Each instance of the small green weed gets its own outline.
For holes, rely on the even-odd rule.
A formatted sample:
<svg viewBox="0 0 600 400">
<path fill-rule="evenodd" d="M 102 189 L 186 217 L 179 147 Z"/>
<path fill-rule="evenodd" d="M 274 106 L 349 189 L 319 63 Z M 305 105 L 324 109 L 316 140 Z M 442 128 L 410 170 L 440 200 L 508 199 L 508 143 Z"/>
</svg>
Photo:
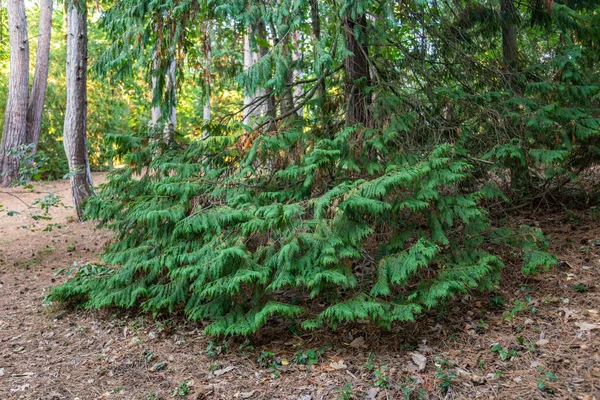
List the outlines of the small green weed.
<svg viewBox="0 0 600 400">
<path fill-rule="evenodd" d="M 228 346 L 225 342 L 211 341 L 210 341 L 207 346 L 206 351 L 207 355 L 212 358 L 216 358 L 220 355 L 226 354 Z"/>
<path fill-rule="evenodd" d="M 538 378 L 537 382 L 537 386 L 540 391 L 543 391 L 552 394 L 554 393 L 554 391 L 549 385 L 548 387 L 548 382 L 554 382 L 558 381 L 558 379 L 555 374 L 551 371 L 546 371 L 543 375 Z"/>
<path fill-rule="evenodd" d="M 188 394 L 190 393 L 190 388 L 187 382 L 183 381 L 179 382 L 178 386 L 175 390 L 173 394 L 173 396 L 184 397 Z"/>
<path fill-rule="evenodd" d="M 273 378 L 279 378 L 280 374 L 279 368 L 281 367 L 281 363 L 275 358 L 275 354 L 271 352 L 267 351 L 262 351 L 258 358 L 257 357 L 257 362 L 263 367 L 268 367 L 271 373 Z"/>
<path fill-rule="evenodd" d="M 576 284 L 573 286 L 573 290 L 578 293 L 584 293 L 588 292 L 588 287 L 584 284 Z"/>
<path fill-rule="evenodd" d="M 329 346 L 324 346 L 317 350 L 309 349 L 305 351 L 298 351 L 294 356 L 293 360 L 296 364 L 303 365 L 313 365 L 318 363 L 320 358 L 324 354 L 328 347 Z"/>
<path fill-rule="evenodd" d="M 158 400 L 159 398 L 158 393 L 157 395 L 156 391 L 155 391 L 148 393 L 146 396 L 146 400 Z"/>
<path fill-rule="evenodd" d="M 440 384 L 440 388 L 442 392 L 442 393 L 446 394 L 453 380 L 456 379 L 456 375 L 451 371 L 446 371 L 438 366 L 437 370 L 437 374 L 436 377 L 441 380 Z"/>
<path fill-rule="evenodd" d="M 338 392 L 338 396 L 337 399 L 340 400 L 350 400 L 354 398 L 355 394 L 352 390 L 352 384 L 350 383 L 346 383 L 343 387 L 335 389 L 336 392 Z"/>
<path fill-rule="evenodd" d="M 493 352 L 497 352 L 501 360 L 504 361 L 510 358 L 518 356 L 516 350 L 512 349 L 504 349 L 501 344 L 497 343 L 493 345 L 492 344 L 491 351 Z"/>
</svg>

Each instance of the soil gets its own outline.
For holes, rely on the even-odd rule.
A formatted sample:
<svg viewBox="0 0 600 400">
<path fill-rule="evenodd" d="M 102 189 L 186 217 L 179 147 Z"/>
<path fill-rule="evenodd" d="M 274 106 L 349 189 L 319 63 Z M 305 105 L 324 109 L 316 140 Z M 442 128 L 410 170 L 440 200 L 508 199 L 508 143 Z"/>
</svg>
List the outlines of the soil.
<svg viewBox="0 0 600 400">
<path fill-rule="evenodd" d="M 67 279 L 54 273 L 74 263 L 98 262 L 103 248 L 111 238 L 110 232 L 97 229 L 89 222 L 75 222 L 73 208 L 58 207 L 51 210 L 52 219 L 31 225 L 34 200 L 52 191 L 62 197 L 66 207 L 70 206 L 68 180 L 35 185 L 34 191 L 20 188 L 0 190 L 0 202 L 8 211 L 20 211 L 19 215 L 0 214 L 0 399 L 163 399 L 170 398 L 211 399 L 397 399 L 408 398 L 441 399 L 598 399 L 600 390 L 600 210 L 524 212 L 512 218 L 541 227 L 550 239 L 551 249 L 561 262 L 548 272 L 532 277 L 523 276 L 517 263 L 511 262 L 505 268 L 501 287 L 494 293 L 463 296 L 440 312 L 429 314 L 415 323 L 400 325 L 388 332 L 364 324 L 351 324 L 335 331 L 295 332 L 285 326 L 272 324 L 254 338 L 218 340 L 202 335 L 203 324 L 186 322 L 178 317 L 163 316 L 156 319 L 138 313 L 110 310 L 96 312 L 72 310 L 43 302 L 50 288 Z M 96 184 L 106 178 L 101 174 L 94 174 Z M 50 232 L 42 229 L 50 224 L 58 224 Z"/>
</svg>

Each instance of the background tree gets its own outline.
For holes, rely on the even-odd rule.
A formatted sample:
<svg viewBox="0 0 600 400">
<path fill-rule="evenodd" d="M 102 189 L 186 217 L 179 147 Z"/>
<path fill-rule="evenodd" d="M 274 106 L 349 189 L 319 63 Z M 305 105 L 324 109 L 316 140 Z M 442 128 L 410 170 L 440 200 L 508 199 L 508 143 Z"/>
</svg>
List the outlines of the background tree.
<svg viewBox="0 0 600 400">
<path fill-rule="evenodd" d="M 45 97 L 46 93 L 49 68 L 51 37 L 53 0 L 40 0 L 40 11 L 37 48 L 36 55 L 35 73 L 31 89 L 27 114 L 26 131 L 26 143 L 31 146 L 34 153 L 37 151 L 41 128 Z"/>
<path fill-rule="evenodd" d="M 74 206 L 80 219 L 83 214 L 83 202 L 94 193 L 90 167 L 88 159 L 87 140 L 87 45 L 87 7 L 84 0 L 72 0 L 67 3 L 67 47 L 66 70 L 66 107 L 64 124 L 63 143 L 69 166 L 71 189 Z"/>
<path fill-rule="evenodd" d="M 0 186 L 10 186 L 17 180 L 20 162 L 19 155 L 23 151 L 22 147 L 26 144 L 26 123 L 29 85 L 29 38 L 27 32 L 27 26 L 24 0 L 9 0 L 7 4 L 8 18 L 8 28 L 10 40 L 10 69 L 7 99 L 2 138 L 0 145 Z"/>
</svg>

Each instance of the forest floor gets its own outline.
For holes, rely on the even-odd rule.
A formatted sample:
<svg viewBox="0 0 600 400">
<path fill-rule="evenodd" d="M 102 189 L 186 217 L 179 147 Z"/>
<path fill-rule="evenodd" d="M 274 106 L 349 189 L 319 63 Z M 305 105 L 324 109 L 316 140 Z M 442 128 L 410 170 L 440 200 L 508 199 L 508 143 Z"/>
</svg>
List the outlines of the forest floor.
<svg viewBox="0 0 600 400">
<path fill-rule="evenodd" d="M 539 225 L 550 238 L 551 249 L 561 262 L 549 272 L 532 278 L 523 276 L 518 265 L 506 265 L 501 286 L 496 293 L 460 297 L 444 311 L 427 315 L 416 323 L 400 325 L 388 332 L 358 323 L 338 329 L 295 334 L 284 326 L 270 326 L 250 340 L 234 339 L 218 341 L 202 335 L 202 324 L 151 318 L 138 314 L 111 310 L 99 312 L 77 311 L 43 303 L 49 289 L 66 278 L 54 275 L 61 267 L 97 260 L 111 233 L 95 229 L 93 224 L 75 222 L 73 208 L 53 208 L 52 220 L 27 229 L 20 227 L 31 224 L 26 205 L 47 192 L 56 192 L 69 206 L 68 180 L 37 184 L 34 190 L 11 189 L 0 192 L 0 202 L 8 210 L 21 211 L 21 215 L 0 217 L 0 399 L 163 399 L 170 398 L 211 399 L 401 399 L 405 398 L 444 399 L 490 398 L 505 399 L 567 398 L 592 400 L 600 397 L 600 210 L 524 212 L 514 218 Z M 49 223 L 61 224 L 49 233 L 39 229 Z M 95 174 L 96 184 L 104 179 L 104 174 Z"/>
</svg>

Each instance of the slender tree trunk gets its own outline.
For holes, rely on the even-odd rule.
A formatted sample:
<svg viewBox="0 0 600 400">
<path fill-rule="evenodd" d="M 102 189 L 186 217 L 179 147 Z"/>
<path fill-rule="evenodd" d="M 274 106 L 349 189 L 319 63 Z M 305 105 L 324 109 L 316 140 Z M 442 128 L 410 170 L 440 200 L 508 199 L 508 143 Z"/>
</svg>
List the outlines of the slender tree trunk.
<svg viewBox="0 0 600 400">
<path fill-rule="evenodd" d="M 254 63 L 254 56 L 250 44 L 250 36 L 252 33 L 250 26 L 248 29 L 248 33 L 244 35 L 244 55 L 243 59 L 244 63 L 244 72 L 251 68 Z M 253 104 L 255 98 L 253 93 L 251 93 L 245 89 L 244 99 L 243 124 L 250 125 L 253 114 L 252 110 Z"/>
<path fill-rule="evenodd" d="M 7 187 L 13 184 L 18 178 L 20 161 L 18 156 L 10 155 L 9 151 L 26 144 L 26 123 L 28 98 L 29 58 L 29 50 L 24 0 L 8 0 L 7 4 L 8 16 L 8 26 L 10 42 L 10 60 L 8 90 L 2 139 L 0 146 L 0 185 Z"/>
<path fill-rule="evenodd" d="M 160 107 L 158 99 L 158 77 L 159 63 L 157 51 L 155 50 L 153 53 L 152 64 L 152 68 L 153 68 L 151 81 L 152 85 L 152 99 L 151 116 L 150 127 L 155 129 L 158 124 L 160 119 L 161 113 Z"/>
<path fill-rule="evenodd" d="M 210 27 L 207 21 L 205 29 L 205 41 L 204 45 L 205 61 L 205 81 L 206 93 L 204 102 L 203 115 L 203 120 L 209 122 L 211 117 L 211 107 L 210 103 L 211 97 L 211 67 L 212 61 L 211 54 L 211 42 Z M 203 140 L 209 136 L 209 132 L 205 129 L 203 133 Z"/>
<path fill-rule="evenodd" d="M 346 113 L 346 121 L 348 125 L 362 124 L 368 127 L 370 120 L 370 113 L 369 109 L 371 101 L 371 96 L 365 93 L 365 88 L 370 85 L 370 81 L 368 57 L 368 48 L 364 43 L 366 32 L 366 28 L 367 20 L 364 14 L 356 19 L 347 16 L 344 21 L 344 27 L 346 39 L 346 47 L 354 54 L 344 59 L 347 112 Z M 357 37 L 356 33 L 357 31 L 361 34 Z"/>
<path fill-rule="evenodd" d="M 170 111 L 168 116 L 168 120 L 165 121 L 164 138 L 165 143 L 169 143 L 173 138 L 176 127 L 176 61 L 174 55 L 170 61 L 167 75 L 166 80 L 167 102 L 169 106 Z"/>
<path fill-rule="evenodd" d="M 32 149 L 34 153 L 36 152 L 40 136 L 42 118 L 47 84 L 49 65 L 50 43 L 52 22 L 53 0 L 40 0 L 40 14 L 35 73 L 30 95 L 27 115 L 26 132 L 26 140 L 28 145 L 32 145 Z"/>
<path fill-rule="evenodd" d="M 319 10 L 318 4 L 318 0 L 310 0 L 311 23 L 312 27 L 312 31 L 314 39 L 315 54 L 317 53 L 316 49 L 321 38 L 321 30 Z M 322 108 L 326 107 L 325 106 L 326 96 L 326 87 L 325 80 L 321 80 L 319 83 L 319 87 L 318 90 L 320 103 Z"/>
<path fill-rule="evenodd" d="M 87 11 L 85 0 L 70 0 L 67 4 L 67 48 L 66 71 L 66 106 L 63 142 L 70 170 L 70 182 L 74 205 L 79 219 L 83 218 L 83 210 L 82 206 L 85 200 L 93 194 L 93 186 L 87 151 L 86 126 L 87 112 L 86 76 L 87 72 Z"/>
<path fill-rule="evenodd" d="M 270 131 L 274 129 L 274 125 L 273 122 L 276 117 L 276 112 L 275 99 L 273 95 L 273 89 L 269 87 L 264 88 L 265 106 L 265 116 L 272 121 L 265 126 L 266 131 Z M 256 25 L 257 35 L 263 42 L 267 42 L 267 31 L 265 25 L 262 21 L 258 21 Z M 258 46 L 261 48 L 259 50 L 260 58 L 264 57 L 268 54 L 269 50 L 267 47 Z"/>
<path fill-rule="evenodd" d="M 502 38 L 503 60 L 503 66 L 509 77 L 509 82 L 513 82 L 515 73 L 517 72 L 518 64 L 518 50 L 516 25 L 517 19 L 517 15 L 513 0 L 501 0 L 501 16 Z"/>
<path fill-rule="evenodd" d="M 292 56 L 292 61 L 294 65 L 292 83 L 297 80 L 301 80 L 303 76 L 302 71 L 299 64 L 301 61 L 303 55 L 300 46 L 299 34 L 296 30 L 292 35 L 292 45 L 293 49 Z M 302 95 L 302 87 L 299 85 L 295 85 L 293 92 L 293 98 L 297 101 Z M 303 116 L 303 110 L 302 108 L 297 111 L 298 116 Z"/>
<path fill-rule="evenodd" d="M 291 112 L 294 107 L 294 95 L 293 88 L 294 76 L 294 72 L 293 68 L 288 68 L 286 75 L 286 86 L 283 93 L 281 94 L 280 103 L 280 110 L 282 116 L 290 114 L 288 118 L 292 116 Z M 288 54 L 288 46 L 289 40 L 285 37 L 282 44 L 282 56 L 291 61 L 293 60 L 293 54 L 295 53 Z"/>
</svg>

